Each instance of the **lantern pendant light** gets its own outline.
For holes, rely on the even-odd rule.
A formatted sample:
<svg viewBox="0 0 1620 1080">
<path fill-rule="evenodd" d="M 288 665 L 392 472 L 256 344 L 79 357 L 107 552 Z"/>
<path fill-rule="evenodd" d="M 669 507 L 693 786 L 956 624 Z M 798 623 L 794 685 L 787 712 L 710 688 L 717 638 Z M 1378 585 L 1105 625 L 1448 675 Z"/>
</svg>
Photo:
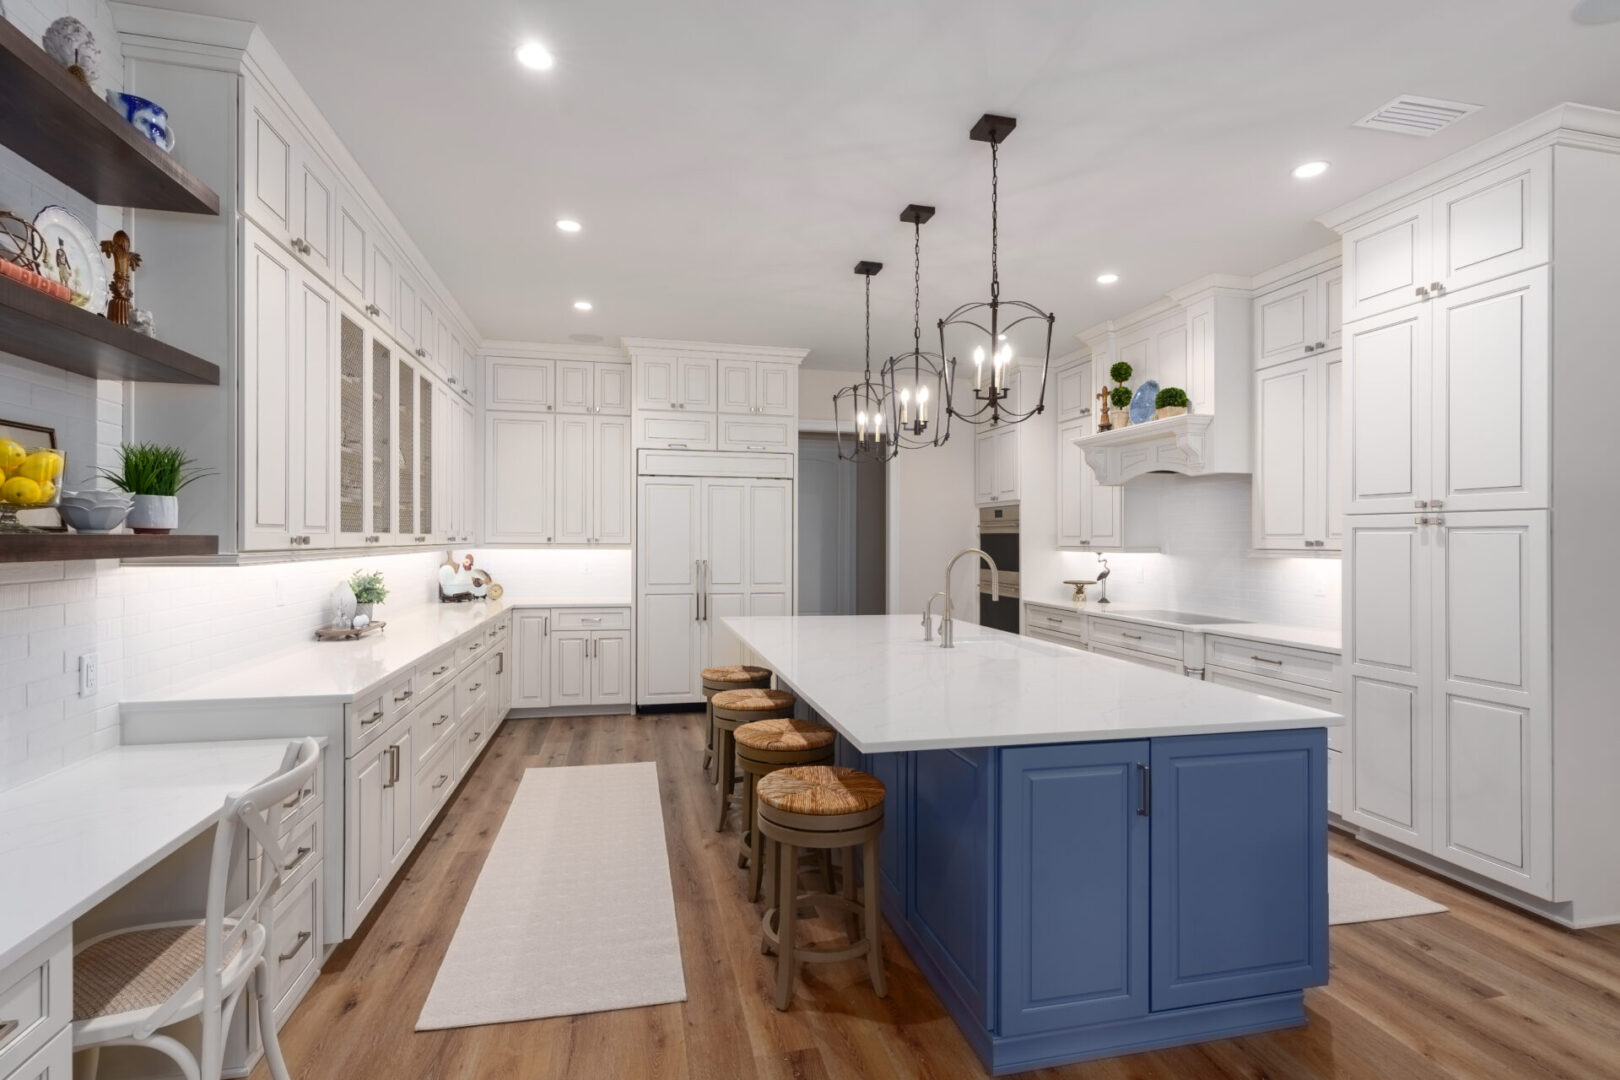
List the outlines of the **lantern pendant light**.
<svg viewBox="0 0 1620 1080">
<path fill-rule="evenodd" d="M 902 212 L 899 219 L 914 226 L 914 318 L 913 349 L 908 353 L 890 357 L 883 366 L 881 376 L 890 412 L 888 424 L 897 450 L 943 445 L 949 438 L 949 391 L 951 379 L 951 364 L 940 354 L 925 352 L 921 349 L 920 311 L 920 229 L 935 213 L 934 207 L 910 204 Z"/>
<path fill-rule="evenodd" d="M 862 379 L 833 394 L 835 435 L 838 458 L 847 461 L 886 461 L 892 459 L 897 451 L 882 382 L 873 380 L 870 361 L 871 278 L 883 269 L 879 262 L 861 261 L 855 266 L 855 274 L 865 277 L 865 371 Z"/>
<path fill-rule="evenodd" d="M 1026 301 L 1001 299 L 999 275 L 999 146 L 1017 125 L 1014 118 L 986 114 L 971 128 L 970 139 L 991 145 L 991 280 L 989 301 L 963 304 L 939 321 L 940 356 L 951 357 L 948 367 L 951 374 L 949 414 L 976 426 L 1020 422 L 1043 411 L 1055 316 Z M 1020 386 L 1020 402 L 1012 399 L 1010 386 L 1014 346 L 1009 336 L 1021 323 L 1044 322 L 1043 354 L 1038 387 Z M 970 397 L 966 389 L 956 385 L 956 359 L 947 345 L 947 328 L 954 328 L 953 337 L 972 349 L 973 382 Z"/>
</svg>

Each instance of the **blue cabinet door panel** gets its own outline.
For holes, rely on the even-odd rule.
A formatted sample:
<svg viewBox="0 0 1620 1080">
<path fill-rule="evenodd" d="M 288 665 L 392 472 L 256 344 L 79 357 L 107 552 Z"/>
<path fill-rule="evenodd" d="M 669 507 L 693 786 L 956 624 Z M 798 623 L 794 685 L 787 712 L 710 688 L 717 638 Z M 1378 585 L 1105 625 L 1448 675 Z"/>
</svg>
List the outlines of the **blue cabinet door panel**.
<svg viewBox="0 0 1620 1080">
<path fill-rule="evenodd" d="M 985 748 L 912 752 L 907 824 L 912 837 L 907 894 L 907 920 L 962 1000 L 988 1026 L 991 1022 L 988 988 L 991 966 L 991 910 L 995 880 L 991 830 L 995 780 L 991 766 L 995 752 Z"/>
<path fill-rule="evenodd" d="M 1158 1011 L 1290 991 L 1327 981 L 1326 867 L 1326 731 L 1308 730 L 1154 739 L 1151 750 L 1152 1009 Z"/>
<path fill-rule="evenodd" d="M 909 769 L 910 753 L 866 754 L 860 767 L 885 784 L 885 820 L 880 842 L 879 867 L 887 894 L 900 910 L 904 910 L 905 882 L 905 868 L 907 861 L 907 818 Z"/>
<path fill-rule="evenodd" d="M 1005 1036 L 1025 1035 L 1147 1015 L 1149 1007 L 1149 817 L 1142 815 L 1141 768 L 1148 764 L 1148 742 L 1132 741 L 1017 748 L 1002 752 L 1001 791 L 1000 1001 L 998 1034 Z"/>
</svg>

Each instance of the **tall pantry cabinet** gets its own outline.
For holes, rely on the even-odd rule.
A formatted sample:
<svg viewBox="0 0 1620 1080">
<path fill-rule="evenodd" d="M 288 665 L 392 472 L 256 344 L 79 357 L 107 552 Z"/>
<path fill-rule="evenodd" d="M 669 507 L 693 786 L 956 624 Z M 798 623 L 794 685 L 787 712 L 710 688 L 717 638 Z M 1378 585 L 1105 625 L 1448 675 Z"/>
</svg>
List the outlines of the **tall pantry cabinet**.
<svg viewBox="0 0 1620 1080">
<path fill-rule="evenodd" d="M 1612 197 L 1620 187 L 1620 113 L 1566 106 L 1324 218 L 1343 233 L 1346 454 L 1344 633 L 1351 731 L 1345 817 L 1361 834 L 1570 926 L 1620 921 L 1620 853 L 1609 834 L 1620 815 L 1620 788 L 1611 779 L 1620 744 L 1606 673 L 1613 663 L 1613 615 L 1591 575 L 1607 563 L 1619 520 L 1620 486 L 1614 467 L 1613 403 L 1620 398 L 1620 366 L 1612 363 L 1620 316 L 1611 298 L 1620 281 L 1620 222 Z"/>
</svg>

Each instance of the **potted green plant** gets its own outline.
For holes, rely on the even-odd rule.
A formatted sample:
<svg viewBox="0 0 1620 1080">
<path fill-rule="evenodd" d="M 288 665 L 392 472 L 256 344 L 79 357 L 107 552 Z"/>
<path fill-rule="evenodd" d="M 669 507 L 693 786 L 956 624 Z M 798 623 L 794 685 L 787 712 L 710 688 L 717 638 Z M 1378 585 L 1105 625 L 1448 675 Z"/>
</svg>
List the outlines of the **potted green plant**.
<svg viewBox="0 0 1620 1080">
<path fill-rule="evenodd" d="M 1109 400 L 1112 407 L 1109 414 L 1111 424 L 1115 430 L 1130 425 L 1130 406 L 1132 398 L 1131 390 L 1124 386 L 1116 386 L 1109 394 Z"/>
<path fill-rule="evenodd" d="M 122 444 L 119 450 L 120 464 L 117 470 L 99 470 L 100 477 L 131 496 L 131 506 L 126 522 L 135 533 L 166 534 L 179 526 L 178 493 L 197 480 L 213 474 L 211 470 L 200 469 L 180 448 L 152 443 Z"/>
<path fill-rule="evenodd" d="M 385 602 L 388 592 L 384 584 L 382 571 L 365 572 L 357 570 L 350 578 L 349 585 L 356 599 L 356 613 L 367 616 L 368 621 L 374 617 L 374 605 Z"/>
<path fill-rule="evenodd" d="M 1162 419 L 1186 414 L 1189 406 L 1189 398 L 1183 389 L 1176 387 L 1165 387 L 1159 390 L 1155 398 L 1155 419 Z"/>
<path fill-rule="evenodd" d="M 1109 376 L 1112 381 L 1122 387 L 1128 383 L 1133 374 L 1134 370 L 1130 363 L 1123 361 L 1116 361 L 1109 370 Z"/>
</svg>

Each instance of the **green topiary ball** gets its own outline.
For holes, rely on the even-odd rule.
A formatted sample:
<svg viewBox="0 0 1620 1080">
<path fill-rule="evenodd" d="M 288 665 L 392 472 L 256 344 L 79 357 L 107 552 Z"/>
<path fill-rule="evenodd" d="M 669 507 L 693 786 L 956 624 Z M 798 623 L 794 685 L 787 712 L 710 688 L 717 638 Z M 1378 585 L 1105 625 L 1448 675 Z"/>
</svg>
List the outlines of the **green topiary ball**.
<svg viewBox="0 0 1620 1080">
<path fill-rule="evenodd" d="M 1113 407 L 1119 409 L 1129 408 L 1132 400 L 1132 393 L 1128 388 L 1121 386 L 1113 389 L 1110 393 L 1109 399 Z"/>
<path fill-rule="evenodd" d="M 1188 407 L 1189 399 L 1185 391 L 1177 387 L 1165 387 L 1158 391 L 1155 400 L 1155 408 L 1180 407 Z"/>
<path fill-rule="evenodd" d="M 1111 366 L 1109 374 L 1112 381 L 1121 384 L 1127 383 L 1133 373 L 1132 365 L 1124 361 L 1118 361 Z"/>
</svg>

